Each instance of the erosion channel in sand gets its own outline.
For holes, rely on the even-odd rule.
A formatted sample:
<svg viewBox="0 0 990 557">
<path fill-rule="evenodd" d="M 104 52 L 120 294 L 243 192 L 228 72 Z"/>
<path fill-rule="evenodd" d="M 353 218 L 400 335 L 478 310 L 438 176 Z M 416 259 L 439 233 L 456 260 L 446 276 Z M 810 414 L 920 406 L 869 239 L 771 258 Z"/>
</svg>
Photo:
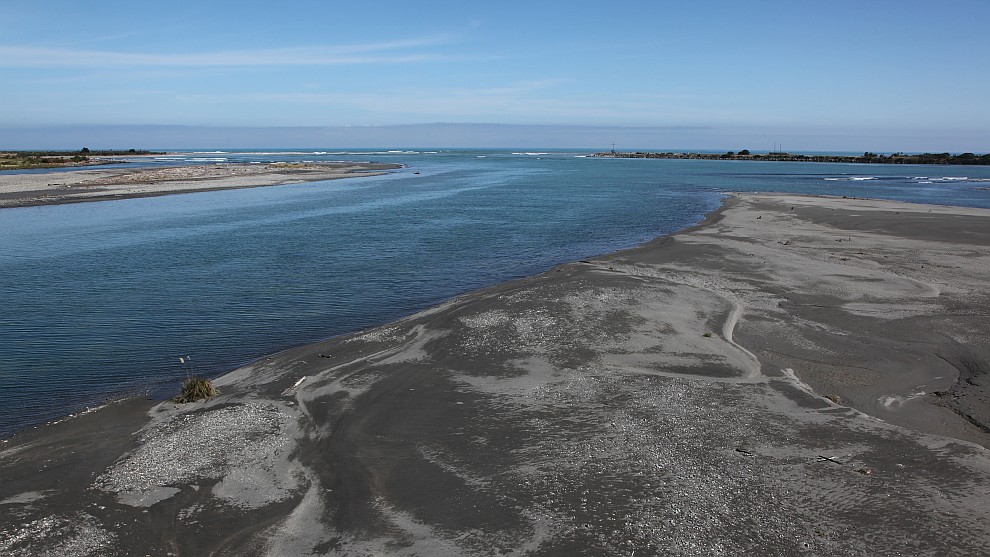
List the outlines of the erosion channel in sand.
<svg viewBox="0 0 990 557">
<path fill-rule="evenodd" d="M 273 355 L 218 379 L 221 397 L 193 405 L 131 400 L 17 435 L 0 446 L 0 554 L 301 555 L 305 554 L 476 555 L 714 555 L 983 554 L 990 543 L 990 477 L 988 381 L 990 211 L 865 200 L 750 194 L 735 196 L 699 227 L 629 250 L 555 268 L 542 275 L 465 295 L 387 326 Z"/>
<path fill-rule="evenodd" d="M 155 196 L 181 193 L 277 185 L 319 181 L 360 176 L 371 176 L 402 167 L 398 164 L 362 162 L 334 162 L 330 163 L 287 163 L 253 164 L 230 163 L 142 169 L 125 168 L 118 169 L 80 170 L 71 172 L 0 174 L 0 208 Z"/>
</svg>

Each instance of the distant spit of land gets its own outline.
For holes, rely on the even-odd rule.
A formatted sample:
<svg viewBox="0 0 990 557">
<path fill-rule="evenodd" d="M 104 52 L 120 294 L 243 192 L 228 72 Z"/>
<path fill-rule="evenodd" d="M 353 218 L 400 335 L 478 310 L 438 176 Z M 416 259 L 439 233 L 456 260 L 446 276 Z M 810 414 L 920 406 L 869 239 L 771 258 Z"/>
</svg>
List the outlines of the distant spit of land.
<svg viewBox="0 0 990 557">
<path fill-rule="evenodd" d="M 860 156 L 836 155 L 817 155 L 793 154 L 783 152 L 774 152 L 763 154 L 751 154 L 747 149 L 737 152 L 730 151 L 722 154 L 708 153 L 662 152 L 617 152 L 613 151 L 596 153 L 591 156 L 607 158 L 641 158 L 674 159 L 727 160 L 806 162 L 839 163 L 907 164 L 974 165 L 990 165 L 990 154 L 977 155 L 972 153 L 953 154 L 947 153 L 935 153 L 913 154 L 895 153 L 887 155 L 867 152 Z"/>
<path fill-rule="evenodd" d="M 328 162 L 324 163 L 292 163 L 246 164 L 232 163 L 151 168 L 90 169 L 47 173 L 14 173 L 0 174 L 0 208 L 96 201 L 231 189 L 311 182 L 362 176 L 372 176 L 400 168 L 400 164 L 363 162 Z"/>
<path fill-rule="evenodd" d="M 0 170 L 17 170 L 41 168 L 53 168 L 83 166 L 89 166 L 118 163 L 122 161 L 108 159 L 112 157 L 165 154 L 166 153 L 132 149 L 126 150 L 106 150 L 92 151 L 86 148 L 77 151 L 32 151 L 0 152 Z"/>
</svg>

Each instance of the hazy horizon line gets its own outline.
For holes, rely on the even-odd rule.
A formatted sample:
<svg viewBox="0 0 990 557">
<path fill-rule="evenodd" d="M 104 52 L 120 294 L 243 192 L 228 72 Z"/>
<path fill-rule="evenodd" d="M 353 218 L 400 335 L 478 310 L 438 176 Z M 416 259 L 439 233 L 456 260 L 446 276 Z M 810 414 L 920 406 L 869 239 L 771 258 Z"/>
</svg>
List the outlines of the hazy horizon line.
<svg viewBox="0 0 990 557">
<path fill-rule="evenodd" d="M 683 151 L 688 144 L 695 150 L 822 152 L 987 153 L 990 140 L 982 132 L 960 133 L 943 130 L 882 130 L 851 128 L 795 128 L 688 125 L 652 125 L 542 124 L 432 122 L 420 123 L 292 126 L 160 124 L 58 124 L 0 127 L 0 148 L 9 150 L 100 149 L 182 150 L 187 149 L 343 149 L 392 147 L 421 148 L 530 148 L 610 151 L 614 142 L 616 151 Z"/>
</svg>

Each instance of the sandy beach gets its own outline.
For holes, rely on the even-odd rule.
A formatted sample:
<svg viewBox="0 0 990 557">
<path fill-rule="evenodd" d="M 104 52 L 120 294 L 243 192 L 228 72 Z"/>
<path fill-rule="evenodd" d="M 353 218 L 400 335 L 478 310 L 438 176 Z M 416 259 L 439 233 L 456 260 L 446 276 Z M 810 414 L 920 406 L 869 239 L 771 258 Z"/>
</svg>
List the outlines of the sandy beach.
<svg viewBox="0 0 990 557">
<path fill-rule="evenodd" d="M 217 190 L 268 186 L 328 180 L 360 176 L 371 176 L 402 167 L 398 164 L 358 162 L 341 162 L 337 163 L 293 163 L 249 164 L 231 163 L 207 165 L 195 165 L 146 169 L 125 168 L 71 171 L 35 174 L 0 174 L 0 208 L 30 206 L 155 196 Z"/>
<path fill-rule="evenodd" d="M 990 210 L 784 194 L 736 194 L 698 227 L 625 251 L 559 266 L 541 275 L 464 295 L 389 325 L 266 357 L 217 379 L 220 397 L 191 405 L 131 398 L 0 442 L 0 555 L 742 555 L 981 555 L 990 549 L 990 347 L 990 284 Z"/>
</svg>

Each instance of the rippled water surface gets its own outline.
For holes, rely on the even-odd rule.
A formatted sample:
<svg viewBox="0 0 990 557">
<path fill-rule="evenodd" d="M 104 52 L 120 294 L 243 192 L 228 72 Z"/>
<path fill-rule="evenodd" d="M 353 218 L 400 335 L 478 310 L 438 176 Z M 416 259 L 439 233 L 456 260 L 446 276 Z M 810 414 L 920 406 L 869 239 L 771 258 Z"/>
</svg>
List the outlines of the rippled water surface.
<svg viewBox="0 0 990 557">
<path fill-rule="evenodd" d="M 188 371 L 212 376 L 281 349 L 381 324 L 469 290 L 543 271 L 555 264 L 638 244 L 698 222 L 729 191 L 784 191 L 874 197 L 920 202 L 990 207 L 990 169 L 973 167 L 901 166 L 586 158 L 572 152 L 526 153 L 507 151 L 196 153 L 132 162 L 132 166 L 314 160 L 367 160 L 405 163 L 404 169 L 379 177 L 116 201 L 0 210 L 0 436 L 104 401 L 109 396 L 140 393 L 168 396 Z M 180 364 L 179 357 L 191 356 L 191 366 Z"/>
</svg>

